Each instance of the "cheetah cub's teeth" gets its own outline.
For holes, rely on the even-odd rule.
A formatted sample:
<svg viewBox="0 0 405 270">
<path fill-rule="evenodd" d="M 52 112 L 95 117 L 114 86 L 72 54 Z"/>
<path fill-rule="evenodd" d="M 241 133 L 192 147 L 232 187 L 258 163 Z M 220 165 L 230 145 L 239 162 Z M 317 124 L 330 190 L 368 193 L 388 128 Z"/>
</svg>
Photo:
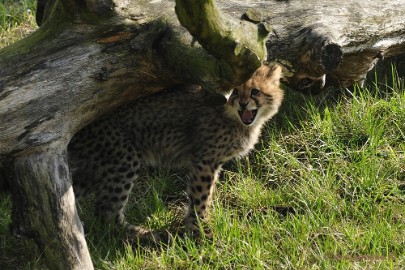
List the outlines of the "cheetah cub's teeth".
<svg viewBox="0 0 405 270">
<path fill-rule="evenodd" d="M 258 110 L 256 109 L 254 110 L 238 110 L 239 115 L 242 121 L 245 125 L 249 125 L 254 122 Z"/>
</svg>

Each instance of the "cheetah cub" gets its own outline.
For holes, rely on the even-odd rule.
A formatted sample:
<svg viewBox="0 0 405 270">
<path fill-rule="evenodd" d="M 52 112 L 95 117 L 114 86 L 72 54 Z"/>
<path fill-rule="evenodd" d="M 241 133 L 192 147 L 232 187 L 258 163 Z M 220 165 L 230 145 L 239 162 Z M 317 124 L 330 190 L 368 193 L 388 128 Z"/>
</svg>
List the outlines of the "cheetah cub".
<svg viewBox="0 0 405 270">
<path fill-rule="evenodd" d="M 281 67 L 277 65 L 268 66 L 262 65 L 247 82 L 235 88 L 225 104 L 219 107 L 207 106 L 204 101 L 207 97 L 207 93 L 191 91 L 168 90 L 138 100 L 87 126 L 74 136 L 68 148 L 68 159 L 72 173 L 74 190 L 77 198 L 84 194 L 96 193 L 96 213 L 105 220 L 113 220 L 120 225 L 135 228 L 125 222 L 123 212 L 124 207 L 142 166 L 173 168 L 186 168 L 189 172 L 188 194 L 189 198 L 189 206 L 184 222 L 187 230 L 195 231 L 198 218 L 202 219 L 207 218 L 209 204 L 222 164 L 233 158 L 246 155 L 256 144 L 262 127 L 278 110 L 283 98 L 283 93 L 279 86 L 281 73 Z"/>
</svg>

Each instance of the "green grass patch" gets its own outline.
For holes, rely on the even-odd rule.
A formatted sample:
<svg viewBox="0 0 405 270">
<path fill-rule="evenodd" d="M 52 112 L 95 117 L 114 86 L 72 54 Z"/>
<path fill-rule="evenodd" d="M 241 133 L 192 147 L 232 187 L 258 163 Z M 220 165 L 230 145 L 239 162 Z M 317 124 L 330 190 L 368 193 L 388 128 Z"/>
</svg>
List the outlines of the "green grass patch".
<svg viewBox="0 0 405 270">
<path fill-rule="evenodd" d="M 7 46 L 21 39 L 34 31 L 37 27 L 35 20 L 36 0 L 22 0 L 18 1 L 12 0 L 3 0 L 0 4 L 0 48 Z"/>
</svg>

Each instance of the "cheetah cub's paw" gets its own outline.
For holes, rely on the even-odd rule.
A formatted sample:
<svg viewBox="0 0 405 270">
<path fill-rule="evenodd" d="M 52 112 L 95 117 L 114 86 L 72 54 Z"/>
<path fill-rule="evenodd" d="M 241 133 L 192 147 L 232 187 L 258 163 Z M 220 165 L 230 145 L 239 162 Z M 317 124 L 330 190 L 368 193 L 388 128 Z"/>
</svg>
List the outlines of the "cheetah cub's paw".
<svg viewBox="0 0 405 270">
<path fill-rule="evenodd" d="M 155 247 L 159 246 L 163 243 L 169 243 L 170 239 L 172 238 L 169 232 L 165 230 L 166 231 L 155 231 L 140 226 L 128 225 L 126 228 L 125 241 L 133 246 L 137 245 L 146 246 L 155 246 Z"/>
<path fill-rule="evenodd" d="M 213 235 L 212 229 L 206 221 L 200 219 L 198 223 L 198 221 L 194 219 L 186 218 L 183 222 L 185 226 L 184 231 L 180 231 L 180 235 L 185 235 L 193 239 L 199 240 L 200 239 L 212 239 Z"/>
</svg>

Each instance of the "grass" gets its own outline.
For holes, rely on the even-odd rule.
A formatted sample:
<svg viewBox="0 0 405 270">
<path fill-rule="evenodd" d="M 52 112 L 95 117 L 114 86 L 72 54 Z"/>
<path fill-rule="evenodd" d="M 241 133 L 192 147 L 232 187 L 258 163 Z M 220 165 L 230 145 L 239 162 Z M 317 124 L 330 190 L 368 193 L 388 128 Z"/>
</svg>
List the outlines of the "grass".
<svg viewBox="0 0 405 270">
<path fill-rule="evenodd" d="M 0 48 L 7 46 L 22 38 L 32 32 L 37 28 L 35 21 L 36 0 L 23 0 L 19 1 L 11 0 L 3 0 L 0 4 Z"/>
<path fill-rule="evenodd" d="M 401 269 L 405 263 L 405 92 L 404 79 L 392 68 L 388 79 L 378 78 L 379 72 L 369 81 L 366 88 L 355 87 L 338 94 L 336 89 L 318 97 L 309 97 L 287 90 L 283 109 L 267 127 L 257 148 L 251 155 L 226 167 L 216 191 L 210 225 L 213 231 L 213 238 L 196 241 L 173 234 L 173 240 L 158 247 L 142 245 L 126 245 L 123 235 L 101 226 L 91 215 L 91 199 L 81 203 L 79 209 L 85 225 L 86 238 L 96 269 Z M 174 233 L 180 222 L 186 203 L 184 192 L 185 183 L 181 173 L 173 172 L 148 173 L 145 179 L 134 191 L 126 213 L 129 221 L 159 230 L 167 230 Z M 9 196 L 1 196 L 0 202 L 0 269 L 32 269 L 45 267 L 41 255 L 32 242 L 9 235 L 8 226 L 11 221 L 11 208 Z M 14 38 L 14 29 L 27 22 L 21 21 L 0 32 L 1 37 L 11 35 L 10 40 Z"/>
</svg>

